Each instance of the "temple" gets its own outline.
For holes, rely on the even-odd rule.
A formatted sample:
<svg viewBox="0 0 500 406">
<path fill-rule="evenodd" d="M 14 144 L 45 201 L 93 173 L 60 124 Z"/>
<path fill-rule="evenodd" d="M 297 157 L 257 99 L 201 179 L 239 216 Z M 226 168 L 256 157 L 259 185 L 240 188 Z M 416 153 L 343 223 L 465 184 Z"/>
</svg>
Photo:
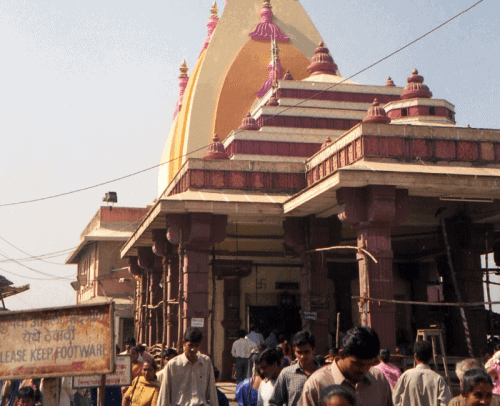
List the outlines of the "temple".
<svg viewBox="0 0 500 406">
<path fill-rule="evenodd" d="M 184 60 L 180 69 L 178 101 L 172 101 L 174 120 L 165 145 L 159 177 L 159 196 L 121 251 L 140 285 L 135 310 L 140 342 L 176 346 L 180 331 L 192 325 L 201 327 L 206 337 L 202 351 L 210 353 L 226 379 L 230 375 L 232 362 L 230 350 L 239 328 L 256 325 L 264 335 L 277 326 L 284 335 L 306 328 L 316 335 L 318 352 L 323 353 L 332 343 L 332 336 L 360 323 L 371 325 L 379 334 L 384 347 L 409 347 L 418 329 L 434 326 L 443 329 L 447 354 L 467 355 L 469 341 L 477 357 L 486 349 L 486 335 L 493 332 L 484 306 L 483 279 L 480 256 L 499 246 L 500 194 L 500 130 L 457 127 L 453 104 L 432 94 L 420 71 L 408 72 L 407 83 L 399 88 L 390 77 L 384 84 L 364 85 L 343 78 L 333 55 L 298 0 L 228 0 L 220 19 L 215 3 L 209 16 L 207 39 L 200 38 L 201 53 L 189 72 Z M 463 303 L 469 330 L 465 330 L 459 307 L 439 303 Z"/>
</svg>

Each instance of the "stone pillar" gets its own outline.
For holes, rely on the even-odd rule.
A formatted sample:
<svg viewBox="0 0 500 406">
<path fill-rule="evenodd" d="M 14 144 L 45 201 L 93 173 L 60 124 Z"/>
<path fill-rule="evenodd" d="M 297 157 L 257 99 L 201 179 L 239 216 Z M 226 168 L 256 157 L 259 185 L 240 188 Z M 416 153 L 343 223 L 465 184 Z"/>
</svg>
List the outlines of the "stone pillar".
<svg viewBox="0 0 500 406">
<path fill-rule="evenodd" d="M 210 213 L 187 213 L 185 214 L 167 214 L 167 238 L 173 244 L 180 245 L 183 252 L 183 297 L 181 298 L 183 302 L 182 315 L 183 323 L 182 328 L 183 332 L 187 327 L 192 325 L 192 318 L 204 320 L 202 329 L 204 337 L 201 351 L 207 353 L 209 337 L 208 328 L 210 311 L 208 300 L 209 276 L 209 261 L 210 253 L 208 249 L 214 244 L 222 242 L 226 235 L 227 215 L 214 215 Z"/>
<path fill-rule="evenodd" d="M 358 246 L 366 249 L 377 259 L 378 264 L 361 254 L 357 254 L 359 268 L 361 296 L 367 296 L 372 298 L 393 300 L 393 273 L 392 262 L 393 254 L 391 244 L 391 228 L 405 220 L 408 214 L 408 191 L 397 189 L 393 186 L 383 186 L 373 185 L 361 188 L 340 188 L 337 192 L 337 199 L 340 209 L 338 216 L 341 221 L 350 225 L 357 231 L 357 240 Z M 367 318 L 363 321 L 378 333 L 382 346 L 394 351 L 396 346 L 395 305 L 388 303 L 367 302 Z M 360 300 L 360 312 L 363 304 Z"/>
<path fill-rule="evenodd" d="M 328 272 L 325 260 L 325 253 L 311 253 L 307 251 L 317 248 L 323 248 L 337 244 L 341 238 L 341 223 L 335 218 L 317 218 L 311 216 L 303 218 L 287 218 L 283 224 L 286 244 L 294 248 L 301 257 L 303 265 L 301 269 L 301 296 L 302 328 L 310 331 L 316 337 L 316 347 L 319 353 L 326 352 L 328 348 L 329 319 L 327 282 Z M 316 321 L 304 317 L 304 311 L 309 312 L 316 316 Z"/>
</svg>

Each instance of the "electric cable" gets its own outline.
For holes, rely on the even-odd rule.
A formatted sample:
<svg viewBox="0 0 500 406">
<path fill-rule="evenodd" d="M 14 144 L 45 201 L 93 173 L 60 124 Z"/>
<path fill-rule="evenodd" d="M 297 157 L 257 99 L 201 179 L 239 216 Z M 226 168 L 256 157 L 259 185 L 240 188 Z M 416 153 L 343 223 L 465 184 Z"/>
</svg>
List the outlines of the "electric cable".
<svg viewBox="0 0 500 406">
<path fill-rule="evenodd" d="M 472 9 L 485 0 L 479 0 L 471 6 L 459 13 L 412 41 L 354 74 L 331 86 L 307 98 L 302 100 L 293 106 L 290 106 L 267 118 L 265 122 L 316 97 L 321 94 L 332 89 L 379 64 L 421 40 Z M 166 164 L 188 156 L 206 148 L 212 144 L 208 144 L 204 146 L 187 153 L 153 166 L 113 179 L 89 186 L 57 194 L 29 200 L 0 204 L 0 207 L 5 207 L 31 203 L 52 199 L 69 195 L 92 189 L 138 175 L 160 167 Z M 240 131 L 236 130 L 233 134 L 236 134 Z"/>
<path fill-rule="evenodd" d="M 28 257 L 33 259 L 31 260 L 37 260 L 51 264 L 60 265 L 65 265 L 65 264 L 49 261 L 46 260 L 42 258 L 39 257 L 41 256 L 35 256 L 26 252 L 19 248 L 14 245 L 3 237 L 1 236 L 0 235 L 0 240 L 4 241 L 6 243 L 17 250 L 24 254 L 30 256 Z M 19 260 L 15 260 L 11 262 L 20 262 Z"/>
<path fill-rule="evenodd" d="M 55 279 L 74 281 L 74 278 L 64 277 L 60 277 L 50 274 L 37 270 L 26 265 L 9 257 L 0 251 L 0 255 L 6 259 L 11 260 L 15 263 L 27 269 L 39 274 L 51 277 Z"/>
<path fill-rule="evenodd" d="M 22 278 L 33 280 L 42 281 L 50 281 L 61 280 L 61 277 L 58 277 L 54 276 L 50 278 L 44 278 L 32 277 L 15 273 L 10 271 L 5 270 L 4 268 L 0 268 L 0 271 L 4 272 L 17 277 Z M 74 281 L 75 279 L 71 280 Z"/>
</svg>

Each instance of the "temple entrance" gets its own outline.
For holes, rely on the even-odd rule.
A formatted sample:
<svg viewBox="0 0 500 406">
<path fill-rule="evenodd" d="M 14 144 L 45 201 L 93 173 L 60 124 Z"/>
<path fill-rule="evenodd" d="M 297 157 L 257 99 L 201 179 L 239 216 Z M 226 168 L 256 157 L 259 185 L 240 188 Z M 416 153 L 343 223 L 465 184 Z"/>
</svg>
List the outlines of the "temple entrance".
<svg viewBox="0 0 500 406">
<path fill-rule="evenodd" d="M 279 329 L 279 334 L 284 334 L 287 338 L 291 338 L 292 335 L 301 330 L 302 326 L 300 312 L 300 307 L 294 306 L 249 306 L 248 310 L 249 320 L 249 326 L 255 325 L 266 339 L 274 328 Z"/>
</svg>

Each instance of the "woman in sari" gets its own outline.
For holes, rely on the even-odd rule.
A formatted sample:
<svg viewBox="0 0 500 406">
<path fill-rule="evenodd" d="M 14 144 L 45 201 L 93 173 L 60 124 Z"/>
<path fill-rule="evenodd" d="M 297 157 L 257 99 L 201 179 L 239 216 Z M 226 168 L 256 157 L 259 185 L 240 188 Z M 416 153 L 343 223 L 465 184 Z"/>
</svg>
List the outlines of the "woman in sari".
<svg viewBox="0 0 500 406">
<path fill-rule="evenodd" d="M 157 367 L 155 362 L 149 360 L 142 363 L 142 376 L 135 378 L 123 397 L 122 406 L 156 406 L 157 401 L 160 388 L 160 385 L 156 377 L 156 373 Z"/>
</svg>

